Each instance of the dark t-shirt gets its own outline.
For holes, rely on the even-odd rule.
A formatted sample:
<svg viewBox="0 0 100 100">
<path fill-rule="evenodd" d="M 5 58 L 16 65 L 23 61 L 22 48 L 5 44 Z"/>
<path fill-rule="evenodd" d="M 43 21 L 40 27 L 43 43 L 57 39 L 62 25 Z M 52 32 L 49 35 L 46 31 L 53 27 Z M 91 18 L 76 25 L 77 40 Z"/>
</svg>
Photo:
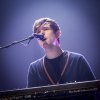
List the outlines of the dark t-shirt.
<svg viewBox="0 0 100 100">
<path fill-rule="evenodd" d="M 75 82 L 85 81 L 94 80 L 95 78 L 95 76 L 94 76 L 92 71 L 87 61 L 83 55 L 77 53 L 66 51 L 64 51 L 61 55 L 56 58 L 52 59 L 47 59 L 49 58 L 44 57 L 35 61 L 30 64 L 28 75 L 28 87 L 34 87 L 43 86 L 52 85 L 52 83 L 49 78 L 48 76 L 49 75 L 51 79 L 52 79 L 55 84 L 58 82 L 59 84 L 70 83 L 68 82 L 73 82 L 77 81 Z M 61 77 L 61 73 L 63 72 L 63 74 Z M 43 64 L 43 58 L 44 60 L 44 65 Z M 67 65 L 66 63 L 67 61 Z M 64 73 L 63 71 L 64 69 Z M 47 73 L 45 72 L 47 71 Z M 48 75 L 46 74 L 48 73 Z M 45 68 L 44 66 L 45 65 Z M 46 68 L 46 71 L 45 70 Z"/>
</svg>

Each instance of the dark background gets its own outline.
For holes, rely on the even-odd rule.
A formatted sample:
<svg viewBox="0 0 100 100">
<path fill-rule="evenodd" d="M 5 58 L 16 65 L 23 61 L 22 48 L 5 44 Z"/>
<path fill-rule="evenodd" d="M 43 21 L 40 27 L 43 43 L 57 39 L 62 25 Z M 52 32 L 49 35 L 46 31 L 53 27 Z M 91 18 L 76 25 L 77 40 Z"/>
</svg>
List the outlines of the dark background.
<svg viewBox="0 0 100 100">
<path fill-rule="evenodd" d="M 63 49 L 83 54 L 88 61 L 96 77 L 96 79 L 100 79 L 100 0 L 0 0 L 0 46 L 3 46 L 13 42 L 13 41 L 17 41 L 27 37 L 32 34 L 32 26 L 35 20 L 40 18 L 43 17 L 49 17 L 57 21 L 60 26 L 62 33 L 60 41 L 61 41 L 61 45 L 62 49 Z M 8 48 L 0 50 L 0 90 L 8 90 L 21 88 L 25 88 L 27 84 L 27 76 L 29 64 L 33 61 L 37 60 L 38 59 L 43 56 L 44 52 L 43 51 L 39 46 L 36 39 L 35 39 L 30 42 L 30 44 L 26 47 L 20 44 L 18 44 Z"/>
</svg>

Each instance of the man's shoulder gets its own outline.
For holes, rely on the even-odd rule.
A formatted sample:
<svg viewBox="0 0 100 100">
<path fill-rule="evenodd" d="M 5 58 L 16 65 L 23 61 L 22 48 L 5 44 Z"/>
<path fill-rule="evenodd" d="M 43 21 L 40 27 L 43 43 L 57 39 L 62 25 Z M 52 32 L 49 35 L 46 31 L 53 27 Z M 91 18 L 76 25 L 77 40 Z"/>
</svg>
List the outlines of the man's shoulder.
<svg viewBox="0 0 100 100">
<path fill-rule="evenodd" d="M 64 50 L 65 54 L 68 53 L 69 53 L 70 56 L 76 58 L 85 57 L 80 53 L 74 52 L 66 50 Z"/>
<path fill-rule="evenodd" d="M 44 57 L 41 58 L 36 60 L 30 63 L 31 66 L 40 64 L 43 58 Z"/>
<path fill-rule="evenodd" d="M 42 65 L 42 58 L 38 59 L 30 63 L 29 68 L 29 70 L 33 70 L 36 71 L 40 69 Z"/>
</svg>

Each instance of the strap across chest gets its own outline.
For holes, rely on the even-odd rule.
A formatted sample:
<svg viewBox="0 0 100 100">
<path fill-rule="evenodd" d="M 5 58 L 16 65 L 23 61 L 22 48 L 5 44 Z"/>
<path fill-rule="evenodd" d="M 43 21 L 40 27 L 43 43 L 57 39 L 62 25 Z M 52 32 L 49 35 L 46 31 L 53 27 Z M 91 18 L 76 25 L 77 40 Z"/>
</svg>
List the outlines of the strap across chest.
<svg viewBox="0 0 100 100">
<path fill-rule="evenodd" d="M 66 68 L 67 68 L 69 60 L 70 53 L 68 52 L 65 56 L 65 61 L 66 59 L 64 66 L 65 67 L 62 67 L 61 75 L 55 84 L 54 80 L 51 78 L 51 77 L 47 70 L 47 66 L 45 64 L 45 57 L 43 57 L 43 67 L 46 74 L 49 80 L 53 85 L 58 84 L 59 84 L 59 83 L 63 76 Z"/>
</svg>

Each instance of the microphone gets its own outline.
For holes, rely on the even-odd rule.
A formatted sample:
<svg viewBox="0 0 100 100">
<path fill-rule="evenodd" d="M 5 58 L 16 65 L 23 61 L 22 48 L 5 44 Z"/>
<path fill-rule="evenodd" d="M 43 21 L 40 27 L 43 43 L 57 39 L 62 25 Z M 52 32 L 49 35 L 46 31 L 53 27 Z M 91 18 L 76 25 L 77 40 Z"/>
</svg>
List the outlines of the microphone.
<svg viewBox="0 0 100 100">
<path fill-rule="evenodd" d="M 36 38 L 42 41 L 45 41 L 46 39 L 43 34 L 39 33 L 37 33 L 39 34 L 35 33 L 33 34 L 27 38 L 17 41 L 12 42 L 12 43 L 2 47 L 0 47 L 0 49 L 7 48 L 13 45 L 20 43 L 24 45 L 25 46 L 27 46 L 30 42 L 32 39 Z M 28 44 L 21 43 L 27 40 L 29 40 L 28 43 Z"/>
<path fill-rule="evenodd" d="M 45 41 L 46 39 L 42 33 L 38 33 L 37 35 L 37 33 L 33 33 L 32 36 L 29 37 L 29 39 L 36 38 L 40 40 Z"/>
</svg>

